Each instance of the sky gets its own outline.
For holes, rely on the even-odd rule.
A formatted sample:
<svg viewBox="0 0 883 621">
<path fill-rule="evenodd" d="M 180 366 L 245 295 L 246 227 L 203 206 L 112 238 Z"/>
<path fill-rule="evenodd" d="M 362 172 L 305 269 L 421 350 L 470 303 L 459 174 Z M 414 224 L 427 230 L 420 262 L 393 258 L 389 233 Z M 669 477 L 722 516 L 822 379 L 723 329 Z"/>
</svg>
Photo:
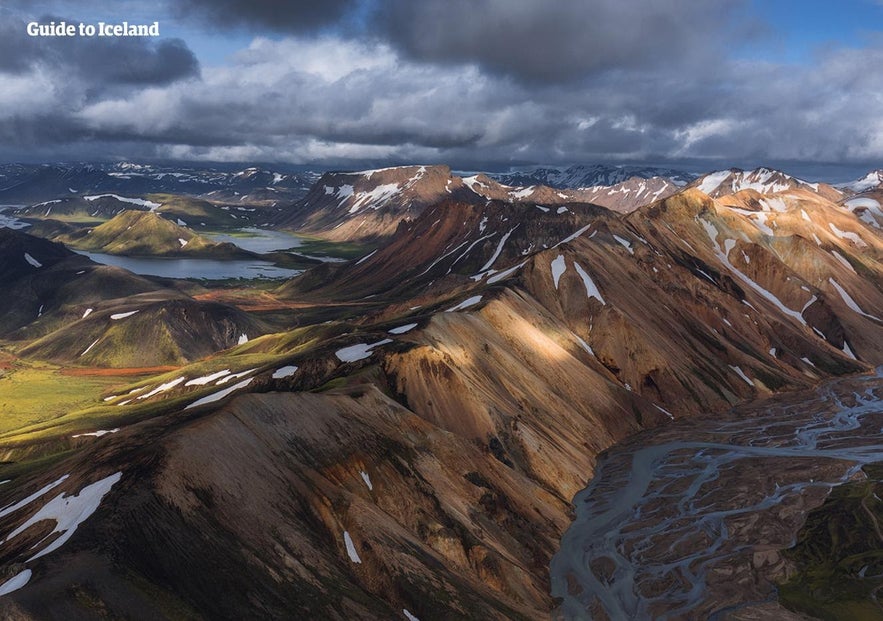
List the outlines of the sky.
<svg viewBox="0 0 883 621">
<path fill-rule="evenodd" d="M 198 160 L 216 162 L 254 162 L 344 168 L 411 163 L 445 163 L 459 169 L 503 170 L 507 168 L 582 163 L 632 163 L 666 165 L 696 172 L 731 167 L 775 166 L 806 177 L 842 182 L 883 164 L 883 0 L 322 0 L 116 0 L 0 0 L 0 162 Z M 161 37 L 29 37 L 27 23 L 159 22 Z"/>
</svg>

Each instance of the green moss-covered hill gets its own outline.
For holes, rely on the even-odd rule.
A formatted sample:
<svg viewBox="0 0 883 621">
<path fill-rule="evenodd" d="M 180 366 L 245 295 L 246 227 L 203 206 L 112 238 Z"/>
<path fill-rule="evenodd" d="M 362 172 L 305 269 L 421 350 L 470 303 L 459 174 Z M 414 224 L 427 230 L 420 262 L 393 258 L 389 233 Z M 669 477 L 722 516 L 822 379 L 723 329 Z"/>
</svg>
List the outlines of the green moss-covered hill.
<svg viewBox="0 0 883 621">
<path fill-rule="evenodd" d="M 56 240 L 78 249 L 117 255 L 136 256 L 235 258 L 250 256 L 250 254 L 229 243 L 216 243 L 194 232 L 190 229 L 169 221 L 153 212 L 128 210 L 94 228 L 61 235 Z"/>
</svg>

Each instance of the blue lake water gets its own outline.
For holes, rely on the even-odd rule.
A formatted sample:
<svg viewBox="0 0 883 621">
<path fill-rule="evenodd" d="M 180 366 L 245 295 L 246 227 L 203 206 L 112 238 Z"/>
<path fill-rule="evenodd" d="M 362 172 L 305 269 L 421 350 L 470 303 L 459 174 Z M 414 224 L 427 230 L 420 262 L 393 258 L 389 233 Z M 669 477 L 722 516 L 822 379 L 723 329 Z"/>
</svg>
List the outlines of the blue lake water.
<svg viewBox="0 0 883 621">
<path fill-rule="evenodd" d="M 154 258 L 128 257 L 81 251 L 78 252 L 101 264 L 120 267 L 137 274 L 180 279 L 196 279 L 219 280 L 233 278 L 252 279 L 256 278 L 277 279 L 291 278 L 303 272 L 300 270 L 283 268 L 264 261 L 195 259 L 183 258 Z"/>
<path fill-rule="evenodd" d="M 128 257 L 97 253 L 78 251 L 98 263 L 119 267 L 141 275 L 181 279 L 194 279 L 221 280 L 233 278 L 252 279 L 256 278 L 275 279 L 292 278 L 303 271 L 274 266 L 271 262 L 256 260 L 226 260 L 174 258 Z M 301 244 L 300 238 L 292 234 L 282 232 L 257 229 L 243 229 L 249 236 L 215 235 L 209 236 L 218 241 L 229 241 L 244 249 L 260 253 L 295 247 Z M 0 205 L 0 228 L 22 229 L 30 225 L 10 215 L 10 211 L 19 206 L 13 205 Z"/>
<path fill-rule="evenodd" d="M 291 233 L 253 228 L 245 228 L 240 231 L 246 235 L 212 234 L 205 235 L 214 241 L 232 243 L 245 250 L 258 253 L 264 253 L 294 248 L 302 245 L 301 238 Z"/>
</svg>

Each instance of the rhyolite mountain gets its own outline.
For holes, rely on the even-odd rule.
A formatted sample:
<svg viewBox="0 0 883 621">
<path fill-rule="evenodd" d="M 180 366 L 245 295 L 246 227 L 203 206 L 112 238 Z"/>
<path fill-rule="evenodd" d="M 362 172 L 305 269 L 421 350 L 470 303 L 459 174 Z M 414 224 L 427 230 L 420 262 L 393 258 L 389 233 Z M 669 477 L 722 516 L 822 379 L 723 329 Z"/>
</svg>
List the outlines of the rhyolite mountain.
<svg viewBox="0 0 883 621">
<path fill-rule="evenodd" d="M 318 230 L 375 227 L 378 249 L 346 264 L 322 264 L 269 293 L 289 310 L 297 328 L 264 335 L 190 365 L 112 389 L 96 407 L 96 417 L 120 429 L 99 437 L 72 437 L 94 429 L 88 418 L 37 430 L 0 446 L 15 475 L 0 491 L 0 531 L 11 534 L 0 552 L 5 577 L 27 576 L 27 584 L 0 599 L 0 614 L 21 619 L 93 618 L 96 611 L 123 618 L 540 619 L 550 615 L 548 564 L 570 519 L 572 497 L 591 478 L 598 453 L 640 429 L 663 425 L 670 419 L 720 411 L 776 392 L 807 388 L 828 377 L 872 370 L 883 362 L 883 237 L 878 229 L 825 190 L 777 181 L 776 173 L 704 191 L 692 186 L 622 214 L 589 202 L 532 200 L 543 188 L 509 188 L 482 176 L 461 178 L 433 167 L 408 167 L 370 173 L 335 173 L 320 180 L 306 200 L 329 200 L 296 213 Z M 94 511 L 61 548 L 42 554 L 58 540 L 53 521 L 29 522 L 40 510 L 51 516 L 60 495 L 91 500 Z"/>
<path fill-rule="evenodd" d="M 332 172 L 324 174 L 301 201 L 282 211 L 275 221 L 278 226 L 306 232 L 335 240 L 363 240 L 374 241 L 391 236 L 401 222 L 416 219 L 425 208 L 452 196 L 460 201 L 482 204 L 489 199 L 534 205 L 539 209 L 563 213 L 571 206 L 597 204 L 619 212 L 628 212 L 640 206 L 675 193 L 679 188 L 672 181 L 658 177 L 647 179 L 632 177 L 614 185 L 559 189 L 543 185 L 513 186 L 503 184 L 483 173 L 463 177 L 453 174 L 447 166 L 411 166 L 352 172 Z"/>
<path fill-rule="evenodd" d="M 822 183 L 808 182 L 780 171 L 764 167 L 746 171 L 736 168 L 713 172 L 702 176 L 693 181 L 689 187 L 694 187 L 715 198 L 745 190 L 751 189 L 765 194 L 781 192 L 786 190 L 803 189 L 812 191 L 829 200 L 837 201 L 843 198 L 843 192 L 828 184 Z"/>
</svg>

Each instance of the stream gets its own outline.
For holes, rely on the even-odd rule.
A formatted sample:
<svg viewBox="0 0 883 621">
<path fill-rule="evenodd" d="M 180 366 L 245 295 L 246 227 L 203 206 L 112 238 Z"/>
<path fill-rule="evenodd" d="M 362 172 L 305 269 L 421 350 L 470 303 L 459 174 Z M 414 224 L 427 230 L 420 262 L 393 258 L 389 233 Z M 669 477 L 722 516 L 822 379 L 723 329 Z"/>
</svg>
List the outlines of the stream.
<svg viewBox="0 0 883 621">
<path fill-rule="evenodd" d="M 662 428 L 646 431 L 613 447 L 600 457 L 592 483 L 574 498 L 576 516 L 551 564 L 552 595 L 563 600 L 553 617 L 568 620 L 601 619 L 718 619 L 735 610 L 776 600 L 774 581 L 782 575 L 784 563 L 778 551 L 790 547 L 809 510 L 821 505 L 831 488 L 861 474 L 862 465 L 883 460 L 883 370 L 880 366 L 875 374 L 832 381 L 809 393 L 779 397 L 712 418 L 684 419 Z"/>
</svg>

